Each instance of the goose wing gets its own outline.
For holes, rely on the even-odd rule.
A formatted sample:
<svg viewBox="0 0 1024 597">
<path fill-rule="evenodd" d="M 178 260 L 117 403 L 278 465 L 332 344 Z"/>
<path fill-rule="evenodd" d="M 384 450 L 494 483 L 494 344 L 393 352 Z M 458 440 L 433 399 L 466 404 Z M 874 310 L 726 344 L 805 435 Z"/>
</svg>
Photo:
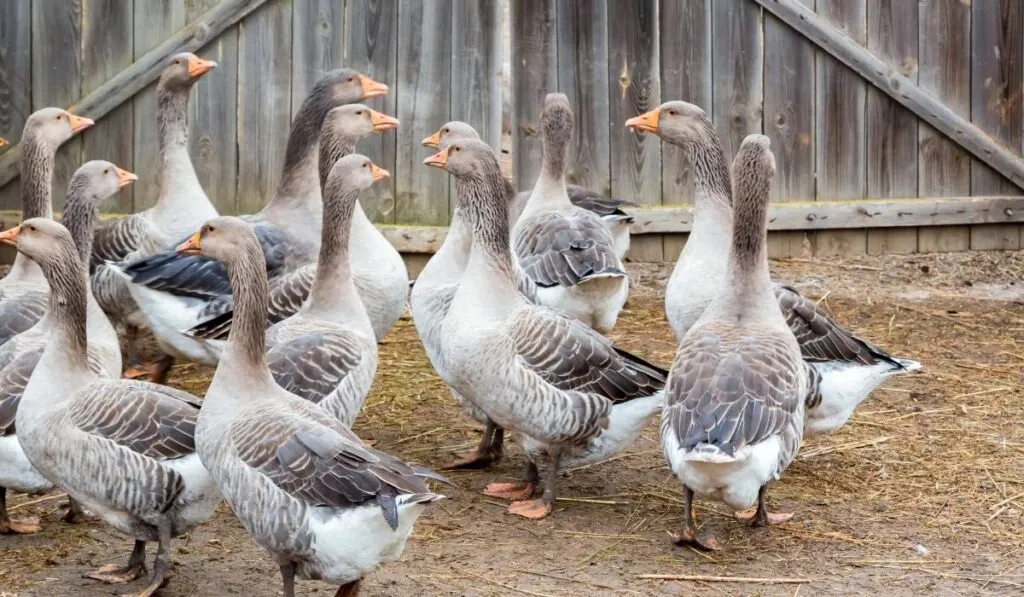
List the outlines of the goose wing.
<svg viewBox="0 0 1024 597">
<path fill-rule="evenodd" d="M 43 316 L 48 308 L 49 298 L 48 291 L 38 290 L 31 290 L 17 295 L 9 299 L 0 301 L 0 345 L 35 325 Z"/>
<path fill-rule="evenodd" d="M 318 332 L 311 330 L 294 339 L 272 346 L 267 353 L 267 361 L 274 379 L 282 388 L 310 402 L 317 403 L 337 388 L 349 373 L 360 365 L 364 357 L 359 340 L 352 334 L 346 331 L 335 330 Z"/>
<path fill-rule="evenodd" d="M 12 435 L 16 433 L 15 420 L 18 407 L 25 388 L 46 346 L 41 346 L 36 349 L 23 352 L 19 355 L 0 372 L 0 436 Z"/>
<path fill-rule="evenodd" d="M 614 246 L 607 229 L 595 215 L 584 212 L 570 215 L 560 212 L 547 212 L 530 217 L 516 233 L 513 248 L 520 266 L 528 277 L 541 287 L 573 286 L 589 278 L 604 276 L 626 276 L 614 251 Z"/>
<path fill-rule="evenodd" d="M 170 240 L 162 233 L 147 219 L 138 214 L 134 214 L 123 218 L 107 222 L 96 231 L 92 248 L 91 263 L 91 268 L 94 269 L 108 261 L 119 262 L 130 258 L 134 252 L 144 248 L 157 246 L 166 247 Z"/>
<path fill-rule="evenodd" d="M 603 218 L 610 217 L 632 221 L 633 217 L 623 211 L 621 207 L 636 206 L 633 202 L 604 196 L 597 192 L 577 185 L 567 185 L 567 193 L 571 202 L 577 207 L 588 210 Z"/>
</svg>

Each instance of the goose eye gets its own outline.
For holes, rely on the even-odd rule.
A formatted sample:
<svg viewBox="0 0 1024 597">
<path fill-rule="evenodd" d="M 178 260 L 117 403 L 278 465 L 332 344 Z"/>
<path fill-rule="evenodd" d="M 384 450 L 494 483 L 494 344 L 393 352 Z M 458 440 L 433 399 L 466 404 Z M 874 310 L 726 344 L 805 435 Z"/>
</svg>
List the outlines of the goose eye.
<svg viewBox="0 0 1024 597">
<path fill-rule="evenodd" d="M 59 114 L 56 116 L 56 120 L 62 120 L 63 116 Z"/>
<path fill-rule="evenodd" d="M 180 60 L 179 59 L 175 59 L 174 62 L 174 64 L 180 64 Z"/>
<path fill-rule="evenodd" d="M 458 146 L 453 146 L 452 151 L 452 152 L 456 152 L 460 151 L 460 147 Z"/>
<path fill-rule="evenodd" d="M 103 174 L 109 174 L 109 169 L 104 169 Z"/>
<path fill-rule="evenodd" d="M 446 127 L 441 131 L 444 133 L 449 133 L 450 131 L 448 127 Z"/>
<path fill-rule="evenodd" d="M 359 110 L 354 113 L 357 115 L 362 115 L 363 113 L 363 111 L 361 110 Z"/>
<path fill-rule="evenodd" d="M 365 163 L 361 166 L 364 168 L 368 168 L 369 166 L 369 164 L 367 163 Z"/>
<path fill-rule="evenodd" d="M 207 229 L 208 232 L 212 232 L 215 231 L 215 227 L 213 226 L 208 226 Z"/>
<path fill-rule="evenodd" d="M 349 76 L 347 79 L 347 82 L 352 82 L 354 81 L 354 77 L 353 76 Z"/>
<path fill-rule="evenodd" d="M 677 111 L 674 109 L 669 109 L 668 112 L 669 115 L 673 116 L 677 115 Z"/>
</svg>

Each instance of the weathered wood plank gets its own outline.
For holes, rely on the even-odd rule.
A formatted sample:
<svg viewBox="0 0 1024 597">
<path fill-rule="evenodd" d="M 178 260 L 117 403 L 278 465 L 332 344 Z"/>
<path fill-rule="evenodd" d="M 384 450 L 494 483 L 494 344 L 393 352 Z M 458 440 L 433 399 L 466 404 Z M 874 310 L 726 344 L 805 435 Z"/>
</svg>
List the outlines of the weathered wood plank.
<svg viewBox="0 0 1024 597">
<path fill-rule="evenodd" d="M 989 1 L 972 4 L 971 83 L 971 120 L 983 129 L 995 140 L 1002 143 L 1019 156 L 1024 125 L 1021 94 L 1024 81 L 1024 6 L 1014 0 Z M 971 233 L 971 249 L 1020 249 L 1020 232 L 1018 227 L 1015 234 L 1012 226 L 1001 227 L 973 227 Z M 1023 185 L 1019 179 L 1016 186 L 976 160 L 972 165 L 971 188 L 973 194 L 1018 194 Z"/>
<path fill-rule="evenodd" d="M 661 174 L 660 140 L 654 135 L 642 135 L 624 128 L 624 121 L 661 104 L 659 84 L 660 70 L 659 54 L 658 2 L 654 0 L 613 1 L 609 5 L 609 31 L 609 91 L 610 141 L 615 157 L 611 164 L 611 181 L 612 195 L 640 204 L 660 204 Z M 630 259 L 636 261 L 663 261 L 664 248 L 660 238 L 640 239 L 631 242 Z"/>
<path fill-rule="evenodd" d="M 424 152 L 419 142 L 450 119 L 450 106 L 452 55 L 451 36 L 443 33 L 451 30 L 452 4 L 446 0 L 427 0 L 423 2 L 403 4 L 399 9 L 399 31 L 403 32 L 398 39 L 397 115 L 402 124 L 398 131 L 395 174 L 396 204 L 396 223 L 411 223 L 434 225 L 447 223 L 449 214 L 448 193 L 449 177 L 422 165 Z"/>
<path fill-rule="evenodd" d="M 761 132 L 762 122 L 763 33 L 760 6 L 751 2 L 712 2 L 713 103 L 711 116 L 729 161 L 748 134 Z"/>
<path fill-rule="evenodd" d="M 114 0 L 83 0 L 82 11 L 82 82 L 81 93 L 88 94 L 100 87 L 108 79 L 133 63 L 133 4 Z M 94 159 L 108 160 L 125 169 L 133 170 L 133 109 L 130 103 L 118 107 L 99 120 L 94 127 L 84 132 L 82 137 L 83 149 L 83 162 Z M 107 211 L 130 212 L 133 207 L 133 189 L 131 185 L 115 196 L 113 201 L 107 203 Z"/>
<path fill-rule="evenodd" d="M 818 178 L 816 192 L 819 199 L 866 197 L 865 114 L 866 84 L 858 74 L 824 52 L 817 55 L 816 74 L 816 170 Z M 817 0 L 817 13 L 824 20 L 847 35 L 851 44 L 864 44 L 866 40 L 865 0 Z M 822 255 L 847 254 L 862 254 L 866 252 L 866 233 L 862 231 L 820 232 L 815 240 L 815 251 Z M 800 11 L 809 12 L 804 6 L 799 5 Z"/>
<path fill-rule="evenodd" d="M 513 182 L 518 189 L 532 188 L 539 174 L 541 149 L 539 133 L 539 117 L 545 94 L 558 90 L 556 26 L 556 9 L 555 0 L 511 0 L 512 117 L 512 138 Z"/>
<path fill-rule="evenodd" d="M 867 196 L 874 198 L 916 196 L 918 192 L 917 158 L 918 148 L 918 117 L 901 106 L 876 87 L 869 87 L 867 98 Z M 868 0 L 867 48 L 912 82 L 917 83 L 918 43 L 918 4 L 914 2 L 892 2 L 888 0 Z M 868 252 L 874 254 L 912 253 L 917 251 L 917 229 L 883 229 L 869 231 L 867 237 Z"/>
<path fill-rule="evenodd" d="M 0 136 L 10 144 L 0 150 L 0 156 L 9 151 L 20 138 L 25 121 L 32 111 L 31 71 L 32 67 L 31 40 L 31 21 L 31 0 L 8 0 L 0 3 Z M 0 207 L 12 209 L 21 208 L 20 184 L 9 184 L 0 188 Z"/>
<path fill-rule="evenodd" d="M 370 100 L 373 107 L 391 115 L 396 115 L 397 92 L 394 86 L 397 76 L 398 3 L 388 0 L 350 0 L 346 3 L 344 29 L 345 55 L 344 66 L 356 69 L 376 80 L 392 86 L 387 96 Z M 395 181 L 393 177 L 388 184 L 377 184 L 362 194 L 360 202 L 369 217 L 377 223 L 393 223 L 395 219 Z M 386 132 L 361 141 L 358 150 L 389 171 L 395 172 L 396 132 Z"/>
<path fill-rule="evenodd" d="M 220 213 L 228 214 L 236 212 L 237 136 L 238 29 L 233 27 L 219 36 L 199 53 L 204 58 L 217 62 L 217 68 L 194 85 L 189 105 L 190 152 L 198 178 L 203 188 Z M 216 6 L 219 0 L 201 0 L 187 5 L 186 20 L 191 23 Z"/>
<path fill-rule="evenodd" d="M 35 3 L 32 12 L 32 99 L 33 111 L 48 106 L 67 107 L 81 94 L 82 69 L 81 36 L 81 0 L 69 0 L 64 2 L 51 2 Z M 68 182 L 73 172 L 81 163 L 81 138 L 73 138 L 63 144 L 57 155 L 53 179 L 53 200 L 55 210 L 63 205 Z"/>
<path fill-rule="evenodd" d="M 291 118 L 291 60 L 290 53 L 281 52 L 278 48 L 290 46 L 292 33 L 292 0 L 277 0 L 266 5 L 243 20 L 239 28 L 238 51 L 238 144 L 239 148 L 236 205 L 237 213 L 251 213 L 259 210 L 273 194 L 280 179 Z"/>
<path fill-rule="evenodd" d="M 971 6 L 961 2 L 919 2 L 919 84 L 924 91 L 933 95 L 961 117 L 970 118 L 970 91 Z M 945 135 L 926 123 L 919 125 L 919 144 L 918 193 L 924 196 L 943 196 L 970 195 L 971 156 Z M 966 251 L 970 245 L 970 229 L 966 227 L 929 227 L 918 230 L 918 250 L 922 252 Z"/>
<path fill-rule="evenodd" d="M 318 79 L 329 71 L 343 66 L 344 44 L 344 2 L 336 0 L 304 0 L 293 4 L 291 109 L 293 118 Z"/>
</svg>

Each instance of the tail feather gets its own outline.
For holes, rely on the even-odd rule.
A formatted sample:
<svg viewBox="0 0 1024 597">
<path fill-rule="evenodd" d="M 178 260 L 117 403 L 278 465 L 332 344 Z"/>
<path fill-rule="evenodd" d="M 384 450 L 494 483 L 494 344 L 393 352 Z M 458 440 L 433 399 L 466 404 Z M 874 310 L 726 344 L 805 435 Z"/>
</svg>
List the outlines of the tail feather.
<svg viewBox="0 0 1024 597">
<path fill-rule="evenodd" d="M 902 368 L 904 372 L 910 372 L 918 370 L 922 368 L 922 364 L 919 362 L 913 360 L 894 357 L 891 359 Z"/>
</svg>

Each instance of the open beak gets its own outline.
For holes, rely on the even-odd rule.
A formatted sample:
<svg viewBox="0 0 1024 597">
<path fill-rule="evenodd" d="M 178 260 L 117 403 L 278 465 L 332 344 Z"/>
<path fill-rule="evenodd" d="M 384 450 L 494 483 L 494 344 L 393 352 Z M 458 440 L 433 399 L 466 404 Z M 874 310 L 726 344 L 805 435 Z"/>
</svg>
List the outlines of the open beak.
<svg viewBox="0 0 1024 597">
<path fill-rule="evenodd" d="M 376 182 L 382 180 L 386 178 L 390 178 L 390 174 L 387 170 L 382 168 L 371 162 L 371 172 L 373 181 Z"/>
<path fill-rule="evenodd" d="M 138 180 L 138 176 L 126 170 L 119 168 L 116 168 L 118 176 L 118 188 L 120 189 L 125 187 Z"/>
<path fill-rule="evenodd" d="M 658 129 L 660 113 L 660 109 L 655 109 L 632 118 L 626 121 L 625 126 L 639 131 L 656 133 Z"/>
<path fill-rule="evenodd" d="M 364 75 L 359 76 L 361 87 L 363 91 L 363 97 L 368 98 L 386 95 L 389 89 L 387 85 L 376 81 Z"/>
<path fill-rule="evenodd" d="M 440 145 L 440 137 L 441 131 L 440 129 L 429 136 L 425 138 L 421 141 L 421 145 L 425 147 L 438 148 Z"/>
<path fill-rule="evenodd" d="M 1 244 L 13 247 L 17 247 L 17 240 L 20 230 L 20 225 L 1 232 L 0 235 L 0 244 Z"/>
<path fill-rule="evenodd" d="M 68 117 L 72 128 L 72 133 L 77 133 L 94 125 L 96 123 L 91 119 L 78 116 L 68 113 Z"/>
<path fill-rule="evenodd" d="M 201 255 L 201 249 L 200 242 L 201 234 L 201 230 L 198 230 L 184 242 L 176 247 L 176 251 L 178 254 L 189 255 Z"/>
<path fill-rule="evenodd" d="M 218 66 L 216 62 L 202 59 L 197 56 L 193 55 L 188 58 L 187 69 L 188 75 L 193 78 L 201 76 L 212 70 Z"/>
<path fill-rule="evenodd" d="M 399 125 L 399 120 L 385 114 L 376 111 L 370 110 L 370 115 L 373 131 L 378 132 L 389 130 L 397 129 Z"/>
<path fill-rule="evenodd" d="M 448 150 L 442 150 L 426 158 L 423 163 L 428 166 L 446 170 L 446 163 L 448 155 Z"/>
</svg>

